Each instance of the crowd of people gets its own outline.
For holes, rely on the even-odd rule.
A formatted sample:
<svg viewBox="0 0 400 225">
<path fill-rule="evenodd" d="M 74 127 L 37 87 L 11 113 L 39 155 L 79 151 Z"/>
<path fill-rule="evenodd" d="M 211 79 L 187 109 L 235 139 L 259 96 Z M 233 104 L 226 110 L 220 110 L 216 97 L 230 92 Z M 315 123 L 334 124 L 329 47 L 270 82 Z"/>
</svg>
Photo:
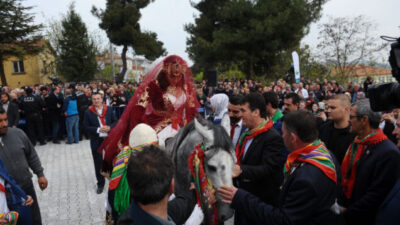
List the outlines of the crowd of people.
<svg viewBox="0 0 400 225">
<path fill-rule="evenodd" d="M 19 224 L 41 224 L 40 211 L 32 181 L 31 169 L 38 177 L 39 186 L 43 191 L 47 186 L 47 180 L 34 147 L 37 143 L 43 145 L 50 141 L 57 145 L 67 137 L 66 144 L 77 143 L 85 137 L 89 138 L 97 181 L 97 194 L 102 193 L 105 186 L 105 177 L 111 178 L 107 202 L 108 222 L 118 224 L 183 224 L 193 216 L 196 194 L 191 188 L 189 194 L 176 192 L 174 185 L 174 161 L 162 151 L 179 130 L 200 114 L 217 127 L 228 113 L 230 120 L 230 133 L 236 163 L 232 170 L 233 186 L 221 185 L 209 193 L 214 203 L 218 199 L 235 210 L 234 224 L 397 224 L 399 201 L 393 200 L 400 189 L 400 118 L 397 109 L 386 112 L 374 112 L 369 103 L 367 90 L 372 81 L 368 78 L 362 86 L 349 82 L 346 87 L 336 81 L 303 79 L 298 83 L 289 83 L 281 79 L 266 85 L 252 80 L 222 80 L 213 88 L 205 81 L 193 84 L 191 72 L 185 61 L 177 56 L 169 56 L 152 69 L 140 84 L 117 84 L 106 82 L 36 85 L 12 90 L 8 87 L 2 87 L 0 114 L 0 213 L 17 211 L 20 215 Z M 153 138 L 133 145 L 131 131 L 143 122 L 154 132 Z M 5 217 L 0 217 L 0 224 L 5 223 Z M 185 209 L 185 213 L 177 212 L 178 208 Z M 168 200 L 173 193 L 176 200 Z M 131 196 L 121 200 L 121 196 Z M 15 201 L 10 201 L 10 194 Z"/>
</svg>

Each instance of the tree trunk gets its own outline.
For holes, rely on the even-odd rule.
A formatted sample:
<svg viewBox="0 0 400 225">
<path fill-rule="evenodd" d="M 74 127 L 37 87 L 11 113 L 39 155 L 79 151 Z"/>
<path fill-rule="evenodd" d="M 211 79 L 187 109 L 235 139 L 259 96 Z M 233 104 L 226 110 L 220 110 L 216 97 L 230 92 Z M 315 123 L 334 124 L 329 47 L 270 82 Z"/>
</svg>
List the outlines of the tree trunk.
<svg viewBox="0 0 400 225">
<path fill-rule="evenodd" d="M 3 57 L 4 56 L 0 55 L 0 74 L 2 85 L 3 86 L 7 86 L 7 83 L 5 74 L 3 61 Z"/>
<path fill-rule="evenodd" d="M 252 56 L 250 56 L 249 63 L 249 70 L 246 76 L 248 80 L 252 79 L 252 78 L 254 74 L 254 57 Z"/>
<path fill-rule="evenodd" d="M 122 52 L 121 58 L 123 63 L 123 68 L 119 75 L 118 74 L 118 78 L 117 82 L 123 82 L 124 76 L 127 70 L 127 66 L 126 55 L 128 48 L 128 46 L 126 45 L 124 45 Z"/>
</svg>

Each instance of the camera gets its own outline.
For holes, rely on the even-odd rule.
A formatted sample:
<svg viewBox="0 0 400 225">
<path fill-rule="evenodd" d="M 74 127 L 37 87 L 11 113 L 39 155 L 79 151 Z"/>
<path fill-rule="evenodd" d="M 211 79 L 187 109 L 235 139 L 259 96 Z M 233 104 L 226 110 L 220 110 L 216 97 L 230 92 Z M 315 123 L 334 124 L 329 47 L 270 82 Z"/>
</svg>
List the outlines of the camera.
<svg viewBox="0 0 400 225">
<path fill-rule="evenodd" d="M 400 79 L 400 38 L 396 38 L 398 39 L 383 36 L 382 39 L 393 42 L 391 45 L 389 60 L 392 70 L 392 76 L 396 79 L 397 83 L 391 83 L 379 84 L 371 85 L 368 89 L 368 94 L 370 101 L 371 108 L 375 111 L 386 111 L 391 110 L 395 108 L 400 108 L 400 83 L 399 85 Z"/>
</svg>

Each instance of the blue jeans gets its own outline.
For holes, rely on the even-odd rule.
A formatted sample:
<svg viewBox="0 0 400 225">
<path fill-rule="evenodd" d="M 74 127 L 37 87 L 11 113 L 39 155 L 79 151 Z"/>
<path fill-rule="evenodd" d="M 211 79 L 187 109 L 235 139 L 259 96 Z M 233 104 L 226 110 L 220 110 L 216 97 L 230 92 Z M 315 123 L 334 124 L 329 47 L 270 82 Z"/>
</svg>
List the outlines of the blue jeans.
<svg viewBox="0 0 400 225">
<path fill-rule="evenodd" d="M 66 118 L 66 125 L 68 140 L 69 143 L 74 143 L 72 142 L 78 143 L 79 141 L 79 115 L 74 115 Z"/>
</svg>

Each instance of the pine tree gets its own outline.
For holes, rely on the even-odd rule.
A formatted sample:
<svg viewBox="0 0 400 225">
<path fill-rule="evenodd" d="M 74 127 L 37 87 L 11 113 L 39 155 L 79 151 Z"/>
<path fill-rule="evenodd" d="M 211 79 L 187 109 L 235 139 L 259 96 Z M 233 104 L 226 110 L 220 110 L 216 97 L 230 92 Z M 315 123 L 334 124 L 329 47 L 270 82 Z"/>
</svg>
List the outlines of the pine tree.
<svg viewBox="0 0 400 225">
<path fill-rule="evenodd" d="M 42 29 L 42 24 L 32 25 L 35 16 L 27 12 L 33 7 L 26 7 L 21 5 L 21 0 L 1 0 L 0 3 L 0 74 L 2 85 L 7 85 L 3 62 L 6 59 L 11 56 L 22 57 L 29 54 L 36 54 L 42 49 L 39 41 L 42 37 L 38 33 Z"/>
<path fill-rule="evenodd" d="M 94 75 L 97 71 L 96 52 L 96 48 L 93 42 L 89 37 L 86 26 L 79 15 L 75 12 L 73 3 L 65 17 L 61 22 L 62 26 L 61 36 L 58 40 L 57 68 L 60 74 L 65 77 L 69 81 L 89 81 L 93 79 Z"/>
<path fill-rule="evenodd" d="M 154 60 L 159 57 L 166 54 L 166 51 L 163 47 L 163 43 L 157 40 L 157 34 L 149 31 L 142 32 L 140 27 L 139 20 L 141 16 L 140 9 L 145 8 L 152 0 L 107 0 L 106 9 L 102 11 L 93 6 L 92 13 L 101 20 L 100 28 L 106 31 L 108 37 L 112 43 L 119 46 L 123 46 L 121 57 L 123 62 L 123 68 L 118 77 L 118 81 L 122 81 L 127 70 L 126 55 L 128 47 L 132 47 L 136 54 L 137 55 L 143 55 L 150 60 Z"/>
<path fill-rule="evenodd" d="M 208 69 L 210 60 L 215 65 L 221 65 L 227 69 L 232 64 L 236 64 L 250 78 L 255 75 L 270 75 L 277 60 L 282 52 L 287 51 L 299 45 L 300 41 L 307 33 L 310 24 L 319 18 L 322 6 L 327 0 L 237 0 L 233 1 L 223 0 L 202 0 L 193 5 L 200 11 L 199 17 L 195 19 L 195 23 L 185 27 L 190 36 L 187 42 L 189 55 L 194 61 L 197 67 L 202 67 Z M 214 57 L 207 57 L 209 52 L 213 53 Z"/>
</svg>

